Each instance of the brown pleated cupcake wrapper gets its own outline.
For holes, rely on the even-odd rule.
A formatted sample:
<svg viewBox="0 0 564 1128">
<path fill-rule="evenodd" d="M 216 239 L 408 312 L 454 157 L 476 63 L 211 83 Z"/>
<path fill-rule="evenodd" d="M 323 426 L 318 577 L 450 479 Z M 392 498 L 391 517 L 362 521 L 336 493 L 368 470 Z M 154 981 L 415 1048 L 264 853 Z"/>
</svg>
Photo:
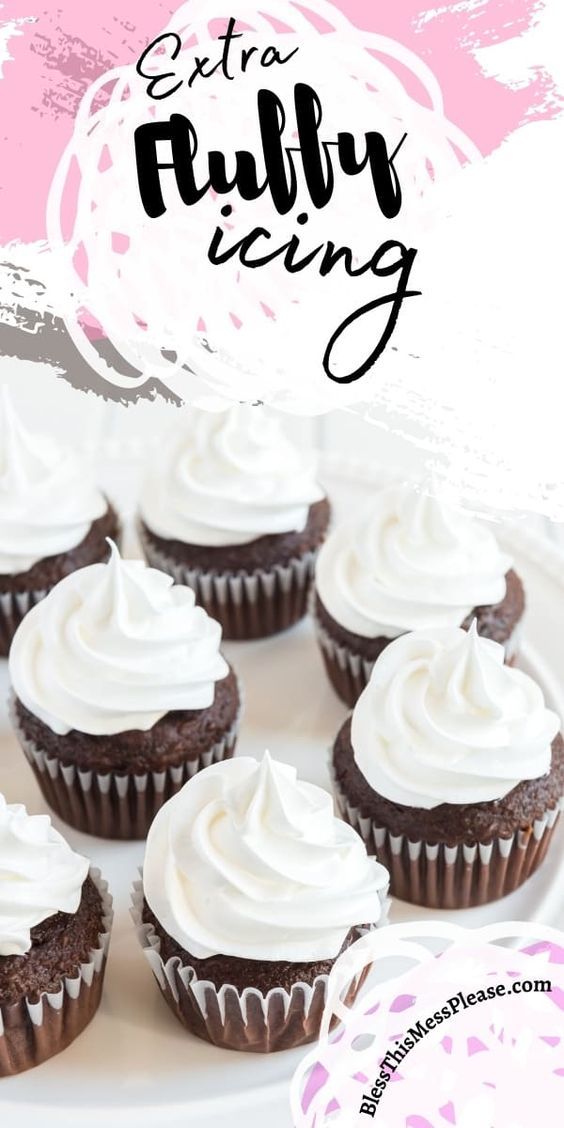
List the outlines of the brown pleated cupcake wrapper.
<svg viewBox="0 0 564 1128">
<path fill-rule="evenodd" d="M 0 592 L 0 657 L 6 657 L 16 630 L 20 623 L 31 608 L 41 601 L 48 593 L 48 589 L 34 591 L 28 591 L 20 593 Z"/>
<path fill-rule="evenodd" d="M 166 1002 L 182 1024 L 195 1035 L 219 1047 L 249 1052 L 266 1053 L 288 1049 L 309 1043 L 318 1037 L 327 996 L 328 975 L 320 975 L 310 984 L 296 981 L 289 992 L 282 988 L 271 989 L 266 995 L 252 987 L 241 990 L 228 983 L 218 988 L 210 981 L 199 980 L 193 967 L 183 964 L 179 957 L 171 957 L 165 964 L 160 954 L 160 939 L 152 925 L 142 921 L 144 895 L 142 879 L 133 884 L 131 913 L 144 954 Z M 370 968 L 366 967 L 354 976 L 344 994 L 345 1005 L 351 1005 L 360 990 Z M 380 897 L 382 916 L 376 927 L 386 924 L 389 900 L 384 892 Z M 358 928 L 358 937 L 368 929 Z"/>
<path fill-rule="evenodd" d="M 81 964 L 74 978 L 65 978 L 57 993 L 44 992 L 36 1003 L 27 998 L 10 1005 L 0 1005 L 0 1077 L 10 1076 L 35 1067 L 65 1049 L 85 1028 L 96 1013 L 101 996 L 113 917 L 112 900 L 107 884 L 101 877 L 99 869 L 90 868 L 90 876 L 101 896 L 103 909 L 103 931 L 99 934 L 97 947 L 90 952 L 88 961 Z"/>
<path fill-rule="evenodd" d="M 92 770 L 84 771 L 45 752 L 26 736 L 18 722 L 13 694 L 9 702 L 10 719 L 17 738 L 35 775 L 42 793 L 52 810 L 69 825 L 79 830 L 102 838 L 136 840 L 145 838 L 156 813 L 164 803 L 179 791 L 186 782 L 202 768 L 233 756 L 237 739 L 242 708 L 242 695 L 239 686 L 240 706 L 236 719 L 223 738 L 200 756 L 164 770 L 127 774 L 115 772 L 99 773 Z"/>
<path fill-rule="evenodd" d="M 306 613 L 308 593 L 313 576 L 317 551 L 310 551 L 284 565 L 277 565 L 267 570 L 255 570 L 251 573 L 239 572 L 206 572 L 180 564 L 155 548 L 142 527 L 138 524 L 138 534 L 145 557 L 150 565 L 171 575 L 177 583 L 189 586 L 194 590 L 197 601 L 223 627 L 223 638 L 231 640 L 246 640 L 263 638 L 282 631 L 297 623 Z"/>
<path fill-rule="evenodd" d="M 370 678 L 375 662 L 366 660 L 346 646 L 334 641 L 321 623 L 315 611 L 315 591 L 312 587 L 309 599 L 309 611 L 312 618 L 317 639 L 322 655 L 328 677 L 336 692 L 344 703 L 353 708 Z"/>
<path fill-rule="evenodd" d="M 345 645 L 336 642 L 330 635 L 320 621 L 315 611 L 315 590 L 311 590 L 308 609 L 312 617 L 316 635 L 321 651 L 328 677 L 336 692 L 343 702 L 353 709 L 368 682 L 377 659 L 372 661 L 366 660 Z M 517 655 L 522 635 L 521 627 L 519 623 L 504 644 L 506 660 L 509 664 L 513 663 Z"/>
<path fill-rule="evenodd" d="M 348 801 L 332 777 L 338 813 L 361 835 L 369 852 L 375 855 L 390 873 L 390 893 L 402 900 L 433 909 L 462 909 L 490 903 L 513 892 L 533 874 L 543 861 L 564 803 L 564 798 L 554 807 L 549 809 L 526 830 L 519 829 L 509 838 L 496 838 L 487 843 L 463 844 L 452 846 L 410 839 L 405 835 L 393 835 L 388 828 L 377 826 L 372 819 L 361 815 Z"/>
</svg>

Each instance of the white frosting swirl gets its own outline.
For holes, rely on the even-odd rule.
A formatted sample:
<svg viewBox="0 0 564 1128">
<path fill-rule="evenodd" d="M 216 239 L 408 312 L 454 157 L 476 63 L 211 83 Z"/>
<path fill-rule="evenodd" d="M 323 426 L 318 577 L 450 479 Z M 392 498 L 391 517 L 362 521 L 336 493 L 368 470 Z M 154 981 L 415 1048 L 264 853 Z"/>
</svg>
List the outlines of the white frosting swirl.
<svg viewBox="0 0 564 1128">
<path fill-rule="evenodd" d="M 89 872 L 89 860 L 74 852 L 59 833 L 53 828 L 48 815 L 28 816 L 24 805 L 8 805 L 0 793 L 0 957 L 25 955 L 31 948 L 30 930 L 58 912 L 75 913 L 79 907 L 83 884 Z"/>
<path fill-rule="evenodd" d="M 108 564 L 97 563 L 70 574 L 27 614 L 16 631 L 8 659 L 14 691 L 23 704 L 55 732 L 63 735 L 73 729 L 95 735 L 149 729 L 170 710 L 205 709 L 213 703 L 216 681 L 226 676 L 229 669 L 219 650 L 222 628 L 196 602 L 191 588 L 173 584 L 171 577 L 136 560 L 122 560 L 114 544 Z"/>
<path fill-rule="evenodd" d="M 86 536 L 93 522 L 107 511 L 107 503 L 103 495 L 92 483 L 77 457 L 69 450 L 60 448 L 47 437 L 29 434 L 16 417 L 4 385 L 0 405 L 0 574 L 12 575 L 27 571 L 38 561 L 75 548 Z"/>
<path fill-rule="evenodd" d="M 454 804 L 479 803 L 502 799 L 522 781 L 540 778 L 551 769 L 551 743 L 560 726 L 558 715 L 546 708 L 541 689 L 526 673 L 504 664 L 503 646 L 478 636 L 474 623 L 468 632 L 459 628 L 409 633 L 392 642 L 377 659 L 369 682 L 353 711 L 351 738 L 355 761 L 372 789 L 392 802 L 428 810 L 443 803 Z"/>
<path fill-rule="evenodd" d="M 264 535 L 304 530 L 310 506 L 325 495 L 315 479 L 315 460 L 310 452 L 298 449 L 283 433 L 277 419 L 259 406 L 241 405 L 217 412 L 189 408 L 182 426 L 171 438 L 146 482 L 140 504 L 141 517 L 151 531 L 161 537 L 201 546 L 222 546 L 248 543 Z"/>
<path fill-rule="evenodd" d="M 486 526 L 467 514 L 450 508 L 437 499 L 417 492 L 408 484 L 390 486 L 377 493 L 371 504 L 370 512 L 335 529 L 320 550 L 316 567 L 316 587 L 323 604 L 331 616 L 347 630 L 367 638 L 384 637 L 391 638 L 410 630 L 461 625 L 469 613 L 477 606 L 496 604 L 504 598 L 506 590 L 505 576 L 511 565 L 510 559 L 501 551 L 493 534 Z"/>
<path fill-rule="evenodd" d="M 331 796 L 318 787 L 297 780 L 295 768 L 271 760 L 267 752 L 261 763 L 243 756 L 211 766 L 196 775 L 158 813 L 148 834 L 143 874 L 146 901 L 166 931 L 196 959 L 219 954 L 247 959 L 306 961 L 335 958 L 352 926 L 378 922 L 388 881 L 387 871 L 368 854 L 358 833 L 334 816 Z"/>
</svg>

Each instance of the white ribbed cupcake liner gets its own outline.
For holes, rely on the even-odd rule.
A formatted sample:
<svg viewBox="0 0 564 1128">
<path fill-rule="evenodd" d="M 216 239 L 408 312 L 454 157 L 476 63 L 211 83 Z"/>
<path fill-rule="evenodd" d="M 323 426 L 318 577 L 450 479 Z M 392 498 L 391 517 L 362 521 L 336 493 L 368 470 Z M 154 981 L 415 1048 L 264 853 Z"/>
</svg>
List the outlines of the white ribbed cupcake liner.
<svg viewBox="0 0 564 1128">
<path fill-rule="evenodd" d="M 83 832 L 104 838 L 135 840 L 145 838 L 155 815 L 162 805 L 182 788 L 185 783 L 203 768 L 232 756 L 237 741 L 243 702 L 240 685 L 238 681 L 239 709 L 235 720 L 225 736 L 199 757 L 185 760 L 181 764 L 158 771 L 125 774 L 111 771 L 102 773 L 91 770 L 82 770 L 71 764 L 66 764 L 38 747 L 23 731 L 16 714 L 14 694 L 9 695 L 9 716 L 17 738 L 39 784 L 41 791 L 52 810 L 68 824 Z"/>
<path fill-rule="evenodd" d="M 23 592 L 0 592 L 0 655 L 7 656 L 11 641 L 19 624 L 28 612 L 48 594 L 49 589 L 31 590 Z"/>
<path fill-rule="evenodd" d="M 338 814 L 360 834 L 367 848 L 390 872 L 390 892 L 399 899 L 434 909 L 461 909 L 489 903 L 509 894 L 526 881 L 543 861 L 560 813 L 564 806 L 564 798 L 550 808 L 527 829 L 519 829 L 510 837 L 498 837 L 484 843 L 450 845 L 410 839 L 405 834 L 393 835 L 389 829 L 378 825 L 369 817 L 363 816 L 348 800 L 338 785 L 331 766 L 334 793 Z"/>
<path fill-rule="evenodd" d="M 308 602 L 308 609 L 312 619 L 317 640 L 323 656 L 330 681 L 341 700 L 352 709 L 369 680 L 376 661 L 370 661 L 363 658 L 348 647 L 333 640 L 319 620 L 315 610 L 316 592 L 312 586 Z"/>
<path fill-rule="evenodd" d="M 139 521 L 137 532 L 144 555 L 150 565 L 172 576 L 176 583 L 188 586 L 194 590 L 197 601 L 211 616 L 222 624 L 224 639 L 239 640 L 267 637 L 291 627 L 305 615 L 309 588 L 313 578 L 317 550 L 307 552 L 283 565 L 275 565 L 269 569 L 256 569 L 251 572 L 240 571 L 208 572 L 179 563 L 155 547 Z"/>
<path fill-rule="evenodd" d="M 368 661 L 347 646 L 334 640 L 319 620 L 315 610 L 316 592 L 312 587 L 308 602 L 308 609 L 313 621 L 316 637 L 324 659 L 328 675 L 335 690 L 344 703 L 353 708 L 370 679 L 376 660 Z M 519 623 L 504 644 L 506 662 L 511 665 L 517 656 L 523 633 L 521 622 Z"/>
<path fill-rule="evenodd" d="M 198 979 L 195 969 L 174 956 L 165 963 L 160 954 L 160 939 L 153 926 L 142 920 L 144 895 L 142 879 L 133 884 L 131 914 L 142 949 L 163 996 L 181 1023 L 197 1036 L 223 1048 L 262 1053 L 273 1052 L 308 1043 L 318 1037 L 327 996 L 328 974 L 320 975 L 310 983 L 298 981 L 290 989 L 274 988 L 265 994 L 252 986 L 241 990 L 230 984 L 223 984 L 219 989 L 212 981 Z M 370 968 L 366 968 L 353 978 L 346 992 L 346 1003 L 351 1004 L 360 989 Z M 374 927 L 381 927 L 387 923 L 389 899 L 385 891 L 380 896 L 381 918 Z M 358 928 L 359 937 L 368 929 Z"/>
<path fill-rule="evenodd" d="M 512 664 L 518 655 L 519 649 L 523 639 L 524 631 L 522 622 L 519 622 L 514 629 L 509 637 L 504 644 L 505 656 L 505 660 L 507 664 Z"/>
<path fill-rule="evenodd" d="M 91 868 L 89 874 L 102 899 L 103 917 L 103 931 L 99 934 L 97 946 L 90 951 L 88 960 L 79 966 L 74 977 L 63 979 L 58 992 L 44 992 L 36 1002 L 27 997 L 13 1004 L 0 1005 L 0 1077 L 16 1074 L 32 1068 L 65 1049 L 86 1027 L 96 1012 L 101 996 L 113 917 L 112 898 L 98 868 Z"/>
</svg>

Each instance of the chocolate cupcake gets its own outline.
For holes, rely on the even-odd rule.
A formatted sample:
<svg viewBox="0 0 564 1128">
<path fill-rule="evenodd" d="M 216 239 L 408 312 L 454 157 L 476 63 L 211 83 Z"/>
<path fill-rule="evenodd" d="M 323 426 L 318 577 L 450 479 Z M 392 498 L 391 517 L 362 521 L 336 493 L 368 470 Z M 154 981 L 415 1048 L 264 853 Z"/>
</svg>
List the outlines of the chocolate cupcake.
<svg viewBox="0 0 564 1128">
<path fill-rule="evenodd" d="M 336 692 L 349 707 L 353 707 L 369 679 L 375 660 L 393 638 L 412 630 L 467 626 L 475 620 L 479 634 L 503 645 L 507 662 L 515 658 L 524 606 L 524 589 L 506 554 L 501 551 L 490 528 L 472 517 L 404 484 L 390 486 L 377 493 L 368 512 L 336 528 L 327 539 L 317 559 L 312 612 L 327 674 Z"/>
<path fill-rule="evenodd" d="M 7 656 L 12 637 L 23 616 L 60 580 L 79 567 L 108 558 L 106 537 L 118 537 L 118 518 L 105 497 L 92 483 L 74 454 L 59 447 L 46 437 L 28 434 L 16 417 L 4 386 L 0 411 L 0 656 Z"/>
<path fill-rule="evenodd" d="M 361 833 L 366 845 L 391 870 L 391 892 L 401 899 L 432 908 L 457 909 L 483 904 L 507 895 L 529 878 L 544 858 L 558 818 L 564 792 L 564 748 L 558 716 L 546 708 L 540 688 L 526 673 L 505 664 L 502 646 L 479 636 L 474 624 L 467 633 L 459 628 L 410 633 L 392 642 L 378 658 L 369 683 L 335 741 L 332 763 L 337 801 L 343 817 Z"/>
<path fill-rule="evenodd" d="M 316 553 L 326 534 L 331 508 L 317 480 L 312 455 L 297 448 L 284 435 L 274 415 L 257 406 L 238 406 L 215 413 L 190 409 L 182 428 L 171 438 L 145 485 L 140 504 L 139 534 L 147 561 L 195 590 L 197 601 L 222 625 L 224 638 L 240 640 L 266 637 L 290 627 L 304 615 Z"/>
<path fill-rule="evenodd" d="M 90 1022 L 100 1003 L 112 919 L 111 900 L 97 870 L 89 870 L 88 860 L 73 851 L 51 825 L 48 816 L 29 816 L 23 806 L 7 804 L 0 794 L 0 1078 L 30 1069 L 65 1049 Z"/>
<path fill-rule="evenodd" d="M 144 838 L 158 808 L 201 768 L 234 753 L 240 708 L 237 678 L 220 653 L 221 627 L 196 605 L 193 591 L 139 561 L 122 560 L 114 545 L 109 563 L 92 565 L 67 577 L 26 616 L 15 635 L 8 660 L 14 693 L 11 712 L 15 730 L 48 804 L 63 820 L 80 830 L 107 838 Z"/>
<path fill-rule="evenodd" d="M 383 867 L 368 857 L 359 835 L 334 816 L 331 797 L 317 786 L 297 781 L 295 769 L 271 760 L 267 752 L 262 763 L 243 757 L 210 767 L 195 777 L 159 812 L 148 835 L 142 879 L 134 888 L 133 916 L 143 948 L 163 996 L 179 1020 L 195 1035 L 225 1048 L 259 1052 L 287 1049 L 313 1040 L 318 1036 L 326 997 L 328 975 L 338 956 L 367 928 L 385 923 L 388 877 Z M 347 1002 L 354 1000 L 363 980 L 357 976 L 344 989 Z"/>
</svg>

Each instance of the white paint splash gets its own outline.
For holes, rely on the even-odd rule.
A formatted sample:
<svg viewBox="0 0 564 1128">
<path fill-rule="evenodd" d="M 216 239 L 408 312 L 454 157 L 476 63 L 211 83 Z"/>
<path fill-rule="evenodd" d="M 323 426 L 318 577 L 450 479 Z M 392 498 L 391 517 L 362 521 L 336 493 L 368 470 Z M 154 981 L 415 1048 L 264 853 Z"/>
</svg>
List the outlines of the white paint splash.
<svg viewBox="0 0 564 1128">
<path fill-rule="evenodd" d="M 509 87 L 520 88 L 527 86 L 537 77 L 541 66 L 553 80 L 557 91 L 564 92 L 564 53 L 561 48 L 564 41 L 564 6 L 560 0 L 543 0 L 533 11 L 531 25 L 522 35 L 509 37 L 500 42 L 486 46 L 478 44 L 472 51 L 485 76 L 493 77 Z"/>
<path fill-rule="evenodd" d="M 55 183 L 50 206 L 50 228 L 55 253 L 38 256 L 36 276 L 47 282 L 45 298 L 34 289 L 34 304 L 65 313 L 70 333 L 93 368 L 113 387 L 159 376 L 186 399 L 209 395 L 209 388 L 270 399 L 285 409 L 303 412 L 341 405 L 428 451 L 434 473 L 474 507 L 537 512 L 564 521 L 564 445 L 560 437 L 564 402 L 560 337 L 563 243 L 561 216 L 563 123 L 560 119 L 526 124 L 485 161 L 467 162 L 460 173 L 450 142 L 456 138 L 468 157 L 477 153 L 445 119 L 440 90 L 431 73 L 413 55 L 402 56 L 423 78 L 431 115 L 407 99 L 391 68 L 374 64 L 365 47 L 378 39 L 356 31 L 336 9 L 329 7 L 340 41 L 332 53 L 329 37 L 306 31 L 306 17 L 299 23 L 309 78 L 327 101 L 327 135 L 357 118 L 360 131 L 376 122 L 384 133 L 407 126 L 415 144 L 408 169 L 400 167 L 408 196 L 394 233 L 420 247 L 414 278 L 424 297 L 405 304 L 392 345 L 373 371 L 346 396 L 319 372 L 319 340 L 335 322 L 343 297 L 341 288 L 304 271 L 292 303 L 282 272 L 266 274 L 205 267 L 205 245 L 218 217 L 219 205 L 210 199 L 189 212 L 174 206 L 156 240 L 143 229 L 131 156 L 122 150 L 119 131 L 138 113 L 146 121 L 147 98 L 120 101 L 130 79 L 124 69 L 108 115 L 88 117 L 93 96 L 89 96 Z M 561 50 L 564 16 L 562 0 L 545 0 L 527 33 L 491 46 L 469 45 L 485 73 L 515 87 L 529 84 L 541 66 L 564 88 L 564 64 Z M 361 209 L 375 218 L 374 244 L 384 237 L 370 191 L 356 197 L 354 210 L 346 193 L 336 200 L 329 220 L 310 219 L 307 247 L 330 235 L 363 249 L 358 219 Z M 67 245 L 57 223 L 67 165 L 76 150 L 84 163 L 78 224 Z M 84 331 L 84 309 L 91 311 L 139 374 L 133 380 L 109 369 Z M 96 164 L 102 144 L 87 141 L 94 126 L 105 128 L 118 162 L 98 177 Z M 209 37 L 210 4 L 181 7 L 171 24 L 183 31 L 201 10 L 200 37 Z M 254 77 L 249 71 L 249 85 L 229 84 L 241 95 L 239 133 L 248 141 Z M 72 267 L 73 254 L 85 241 L 90 251 L 88 287 Z M 203 309 L 207 337 L 222 342 L 223 356 L 202 353 L 197 327 Z M 110 245 L 112 230 L 134 236 L 134 256 L 118 255 Z M 272 219 L 254 205 L 238 208 L 240 229 Z M 346 67 L 366 79 L 377 77 L 378 97 L 374 104 L 358 82 L 350 81 Z M 422 164 L 429 141 L 440 173 L 432 183 Z M 212 139 L 225 149 L 225 123 L 206 119 Z M 275 38 L 266 19 L 255 17 L 266 42 Z M 356 279 L 354 304 L 366 300 L 362 282 Z M 176 363 L 162 356 L 162 343 L 178 352 Z M 270 6 L 287 23 L 290 5 Z M 186 377 L 185 361 L 200 370 L 199 379 Z M 455 5 L 477 13 L 482 0 Z M 8 272 L 3 289 L 8 303 L 13 276 Z M 267 317 L 260 301 L 263 297 L 278 319 Z M 279 223 L 280 240 L 296 228 Z M 428 21 L 441 14 L 438 8 L 420 17 Z M 242 319 L 243 329 L 235 327 L 230 312 Z M 331 102 L 331 86 L 340 96 Z"/>
</svg>

